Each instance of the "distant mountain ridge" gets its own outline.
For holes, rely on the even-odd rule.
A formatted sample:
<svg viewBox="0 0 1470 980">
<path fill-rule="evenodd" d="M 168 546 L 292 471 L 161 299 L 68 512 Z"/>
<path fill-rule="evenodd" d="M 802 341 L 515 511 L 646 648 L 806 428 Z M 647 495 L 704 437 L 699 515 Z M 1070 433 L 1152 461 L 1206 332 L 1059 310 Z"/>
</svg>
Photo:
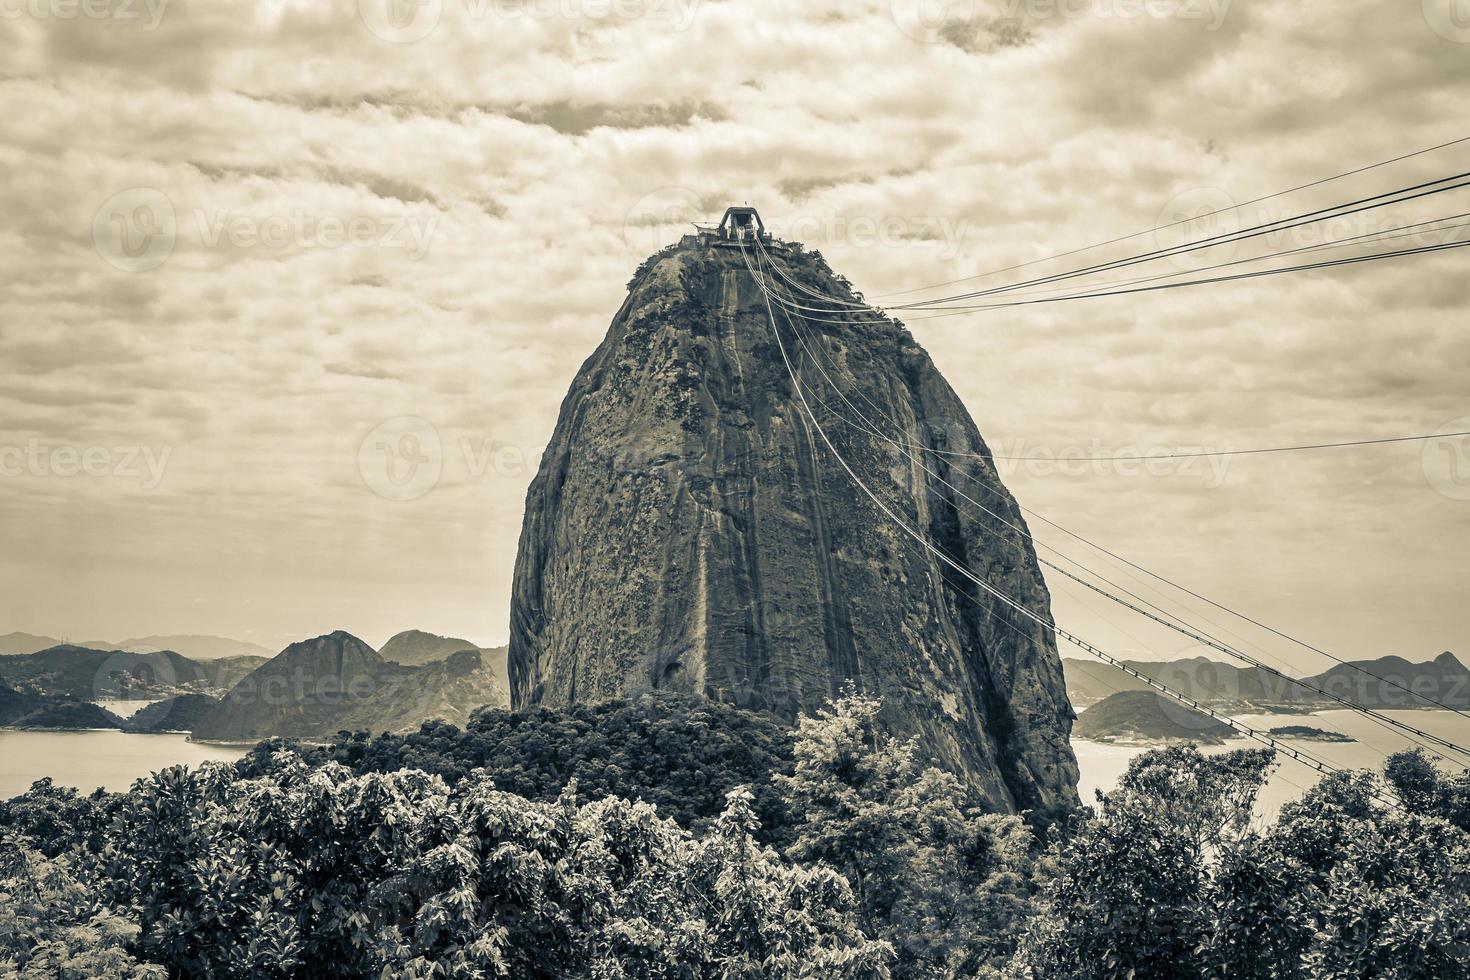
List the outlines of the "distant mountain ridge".
<svg viewBox="0 0 1470 980">
<path fill-rule="evenodd" d="M 225 659 L 246 656 L 268 659 L 276 652 L 257 643 L 219 636 L 192 634 L 171 634 L 167 635 L 153 635 L 125 640 L 112 644 L 107 648 L 141 652 L 171 650 L 194 660 L 208 660 Z"/>
<path fill-rule="evenodd" d="M 467 640 L 439 635 L 416 629 L 409 629 L 394 635 L 378 651 L 384 659 L 410 666 L 416 666 L 446 658 L 454 653 L 467 649 L 479 649 L 478 645 Z"/>
<path fill-rule="evenodd" d="M 1252 704 L 1300 702 L 1318 696 L 1299 685 L 1254 667 L 1241 667 L 1201 657 L 1193 657 L 1174 661 L 1125 661 L 1126 665 L 1180 692 L 1198 700 L 1247 702 Z M 1084 706 L 1098 702 L 1118 691 L 1153 691 L 1150 686 L 1106 663 L 1067 658 L 1063 664 L 1070 699 L 1076 705 Z"/>
<path fill-rule="evenodd" d="M 388 660 L 356 636 L 340 631 L 295 643 L 239 681 L 220 703 L 206 713 L 193 728 L 194 737 L 219 740 L 250 740 L 269 737 L 325 738 L 341 730 L 397 731 L 414 728 L 432 718 L 463 725 L 476 708 L 509 706 L 509 690 L 494 670 L 486 665 L 478 648 L 457 651 L 445 659 L 414 667 Z"/>
<path fill-rule="evenodd" d="M 1394 656 L 1336 666 L 1311 679 L 1316 685 L 1333 694 L 1376 708 L 1417 707 L 1426 706 L 1415 694 L 1425 695 L 1451 708 L 1462 710 L 1470 708 L 1470 670 L 1447 650 L 1431 661 L 1416 663 Z M 1377 677 L 1370 676 L 1355 668 L 1363 668 Z"/>
<path fill-rule="evenodd" d="M 40 695 L 86 701 L 102 698 L 160 698 L 182 693 L 226 689 L 265 661 L 258 658 L 242 657 L 199 662 L 172 651 L 139 653 L 119 650 L 109 651 L 74 645 L 59 645 L 29 654 L 0 656 L 0 678 L 32 689 Z"/>
<path fill-rule="evenodd" d="M 225 659 L 243 656 L 252 656 L 269 659 L 275 651 L 254 643 L 219 636 L 191 634 L 153 635 L 115 642 L 99 640 L 71 642 L 53 637 L 18 631 L 0 635 L 0 656 L 29 654 L 60 646 L 68 646 L 106 651 L 120 650 L 141 653 L 171 651 L 195 660 Z"/>
<path fill-rule="evenodd" d="M 52 647 L 63 645 L 63 640 L 52 637 L 17 631 L 0 635 L 0 656 L 19 655 L 29 654 Z"/>
<path fill-rule="evenodd" d="M 1458 710 L 1470 709 L 1470 671 L 1449 651 L 1432 660 L 1416 663 L 1397 656 L 1339 664 L 1319 674 L 1299 679 L 1328 693 L 1374 708 L 1432 707 L 1411 691 Z M 1322 708 L 1338 702 L 1297 682 L 1254 667 L 1233 665 L 1199 657 L 1164 662 L 1126 661 L 1127 665 L 1185 695 L 1204 702 L 1262 707 Z M 1063 663 L 1070 700 L 1079 707 L 1094 704 L 1116 692 L 1152 690 L 1149 686 L 1105 663 L 1068 658 Z"/>
</svg>

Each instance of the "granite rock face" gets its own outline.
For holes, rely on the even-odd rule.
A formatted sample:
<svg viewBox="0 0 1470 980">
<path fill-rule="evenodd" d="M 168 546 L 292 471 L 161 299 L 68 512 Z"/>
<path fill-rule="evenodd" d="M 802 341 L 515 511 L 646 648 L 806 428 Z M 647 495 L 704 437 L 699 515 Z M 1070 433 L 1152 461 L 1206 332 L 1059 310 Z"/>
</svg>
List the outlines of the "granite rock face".
<svg viewBox="0 0 1470 980">
<path fill-rule="evenodd" d="M 573 381 L 528 497 L 513 586 L 509 664 L 513 706 L 562 705 L 660 689 L 693 692 L 790 719 L 819 707 L 848 681 L 884 699 L 884 722 L 896 735 L 916 735 L 929 757 L 966 777 L 999 811 L 1075 802 L 1078 772 L 1068 741 L 1073 716 L 1051 634 L 979 589 L 898 526 L 839 464 L 799 402 L 760 289 L 740 250 L 687 243 L 659 252 L 641 266 L 606 337 Z M 1049 596 L 1028 537 L 960 497 L 939 476 L 1018 529 L 1025 521 L 987 458 L 988 451 L 959 399 L 902 325 L 870 313 L 829 322 L 785 322 L 777 325 L 822 430 L 876 497 L 927 542 L 1049 622 Z M 783 249 L 770 260 L 804 287 L 852 301 L 857 298 L 816 254 Z"/>
</svg>

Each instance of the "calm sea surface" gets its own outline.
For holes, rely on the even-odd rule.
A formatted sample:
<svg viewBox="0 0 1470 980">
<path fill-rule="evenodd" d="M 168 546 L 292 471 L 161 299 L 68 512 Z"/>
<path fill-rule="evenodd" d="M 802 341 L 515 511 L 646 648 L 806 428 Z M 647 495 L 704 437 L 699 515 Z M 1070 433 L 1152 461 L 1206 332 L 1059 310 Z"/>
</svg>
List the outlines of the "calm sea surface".
<svg viewBox="0 0 1470 980">
<path fill-rule="evenodd" d="M 175 764 L 197 765 L 210 760 L 231 761 L 244 756 L 249 746 L 192 743 L 185 734 L 134 734 L 111 730 L 69 731 L 22 731 L 0 730 L 0 800 L 25 792 L 34 781 L 50 776 L 56 783 L 89 792 L 99 787 L 112 791 L 127 790 L 135 779 Z M 125 718 L 151 702 L 99 700 L 97 704 Z"/>
<path fill-rule="evenodd" d="M 1240 715 L 1235 719 L 1252 727 L 1266 729 L 1288 725 L 1302 725 L 1349 735 L 1359 740 L 1348 744 L 1286 739 L 1279 740 L 1339 768 L 1370 769 L 1380 773 L 1387 754 L 1415 746 L 1404 736 L 1350 710 L 1331 710 L 1308 715 L 1294 714 Z M 1147 746 L 1124 746 L 1080 740 L 1072 741 L 1081 773 L 1080 792 L 1084 802 L 1095 803 L 1095 790 L 1113 790 L 1131 759 L 1147 750 Z M 1321 777 L 1316 771 L 1297 761 L 1278 757 L 1278 764 L 1261 795 L 1258 809 L 1266 814 L 1275 814 L 1283 804 L 1299 797 Z M 1419 729 L 1470 747 L 1470 719 L 1452 711 L 1436 710 L 1384 710 L 1382 714 Z M 1256 741 L 1242 737 L 1218 746 L 1201 747 L 1206 754 L 1216 754 L 1242 748 L 1262 747 Z"/>
<path fill-rule="evenodd" d="M 132 734 L 116 731 L 49 732 L 0 730 L 0 800 L 24 792 L 34 780 L 49 776 L 57 783 L 88 791 L 100 787 L 113 791 L 126 790 L 135 779 L 174 764 L 196 765 L 209 760 L 231 761 L 244 756 L 249 746 L 193 743 L 184 734 Z M 1326 711 L 1311 715 L 1242 715 L 1237 719 L 1258 729 L 1297 724 L 1341 732 L 1360 740 L 1351 744 L 1283 740 L 1339 767 L 1370 768 L 1380 772 L 1387 753 L 1412 746 L 1406 738 L 1350 711 Z M 1080 791 L 1084 802 L 1093 803 L 1095 791 L 1113 789 L 1131 759 L 1148 748 L 1073 740 L 1081 772 Z M 1275 813 L 1282 804 L 1298 797 L 1320 777 L 1314 770 L 1287 758 L 1279 763 L 1260 799 L 1260 810 Z M 1470 745 L 1470 719 L 1447 711 L 1389 710 L 1386 715 L 1461 744 Z M 130 715 L 148 702 L 108 702 L 98 702 L 121 716 Z M 1258 745 L 1250 739 L 1235 739 L 1220 746 L 1203 747 L 1210 754 Z"/>
</svg>

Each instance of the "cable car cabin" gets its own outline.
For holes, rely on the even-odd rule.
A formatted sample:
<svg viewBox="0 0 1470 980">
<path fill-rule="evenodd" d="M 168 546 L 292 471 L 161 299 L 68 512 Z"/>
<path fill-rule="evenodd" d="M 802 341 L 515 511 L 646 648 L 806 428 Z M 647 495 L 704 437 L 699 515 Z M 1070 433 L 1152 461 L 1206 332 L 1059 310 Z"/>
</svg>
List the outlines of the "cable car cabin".
<svg viewBox="0 0 1470 980">
<path fill-rule="evenodd" d="M 680 244 L 686 246 L 698 245 L 712 247 L 744 248 L 748 244 L 754 242 L 777 251 L 788 251 L 788 245 L 776 240 L 766 229 L 756 209 L 748 206 L 732 206 L 727 209 L 718 225 L 712 225 L 693 222 L 695 234 L 682 237 Z"/>
<path fill-rule="evenodd" d="M 747 242 L 756 241 L 768 245 L 772 243 L 772 236 L 766 230 L 757 210 L 748 206 L 729 206 L 716 230 L 716 240 L 713 244 L 741 247 Z"/>
</svg>

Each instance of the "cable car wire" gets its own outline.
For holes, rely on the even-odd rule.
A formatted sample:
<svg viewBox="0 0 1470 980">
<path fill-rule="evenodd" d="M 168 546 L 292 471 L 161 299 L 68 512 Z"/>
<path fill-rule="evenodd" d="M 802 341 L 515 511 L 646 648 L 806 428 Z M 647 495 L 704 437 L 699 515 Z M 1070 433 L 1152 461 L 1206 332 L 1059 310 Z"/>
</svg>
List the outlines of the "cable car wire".
<svg viewBox="0 0 1470 980">
<path fill-rule="evenodd" d="M 1230 208 L 1218 209 L 1109 240 L 978 274 L 929 285 L 880 294 L 873 298 L 880 299 L 886 296 L 906 295 L 983 278 L 1082 253 L 1097 248 L 1119 243 L 1214 216 L 1229 210 L 1246 207 L 1359 174 L 1470 141 L 1470 135 L 1452 140 L 1310 182 L 1250 200 Z"/>
<path fill-rule="evenodd" d="M 1341 771 L 1338 767 L 1275 739 L 1268 734 L 1220 713 L 1130 667 L 1126 663 L 1033 612 L 935 546 L 884 503 L 861 478 L 837 449 L 811 409 L 805 390 L 792 365 L 767 290 L 761 289 L 769 321 L 789 377 L 809 422 L 833 456 L 852 480 L 883 513 L 925 549 L 990 595 L 1050 632 L 1158 690 L 1174 700 L 1211 717 L 1275 750 L 1324 774 Z M 750 251 L 741 249 L 745 264 L 754 279 L 759 277 L 750 261 Z M 1374 796 L 1391 807 L 1401 808 L 1397 802 L 1383 796 L 1375 789 Z"/>
<path fill-rule="evenodd" d="M 1141 608 L 1044 558 L 1037 558 L 1043 565 L 1120 605 L 1157 623 L 1296 686 L 1316 693 L 1366 716 L 1382 727 L 1395 730 L 1420 747 L 1435 751 L 1434 746 L 1456 752 L 1470 759 L 1470 750 L 1444 738 L 1397 720 L 1363 704 L 1333 693 L 1307 680 L 1295 678 L 1207 634 L 1197 631 L 1142 597 L 1127 593 L 1157 610 L 1162 616 Z M 1053 551 L 1057 549 L 1031 538 L 1029 531 L 979 503 L 907 450 L 903 444 L 886 435 L 844 394 L 788 317 L 797 341 L 838 397 L 863 420 L 863 427 L 823 404 L 833 416 L 853 427 L 861 429 L 893 445 L 934 479 L 991 517 L 1037 544 Z M 1098 575 L 1064 554 L 1061 556 L 1091 574 Z M 771 292 L 763 276 L 758 282 L 764 292 Z M 1104 582 L 1126 592 L 1122 587 L 1099 575 Z"/>
<path fill-rule="evenodd" d="M 1451 706 L 1433 697 L 1413 690 L 1389 678 L 1380 675 L 1356 662 L 1346 660 L 1307 641 L 1301 639 L 1210 598 L 1140 565 L 1125 557 L 1067 528 L 1039 513 L 1016 502 L 1016 506 L 1024 512 L 1108 557 L 1153 579 L 1304 649 L 1322 656 L 1372 679 L 1396 689 L 1425 704 L 1449 711 L 1470 720 L 1470 713 Z M 978 485 L 989 492 L 996 493 L 989 486 L 977 481 Z"/>
</svg>

